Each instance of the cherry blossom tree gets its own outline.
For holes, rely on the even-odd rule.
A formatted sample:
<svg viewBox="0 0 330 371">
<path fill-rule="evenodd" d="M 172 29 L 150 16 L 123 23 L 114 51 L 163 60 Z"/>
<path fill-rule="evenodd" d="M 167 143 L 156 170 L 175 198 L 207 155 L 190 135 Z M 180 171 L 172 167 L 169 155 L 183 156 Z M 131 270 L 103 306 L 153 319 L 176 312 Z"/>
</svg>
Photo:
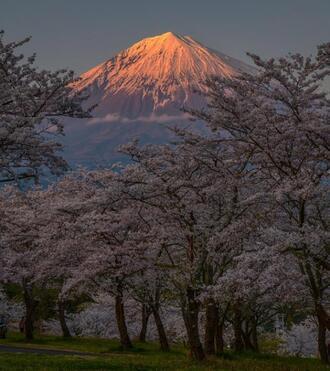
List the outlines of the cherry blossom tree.
<svg viewBox="0 0 330 371">
<path fill-rule="evenodd" d="M 57 138 L 63 133 L 63 125 L 60 118 L 65 116 L 81 118 L 90 116 L 90 110 L 84 111 L 81 107 L 81 103 L 86 97 L 73 92 L 69 85 L 75 80 L 72 71 L 60 70 L 53 72 L 45 70 L 39 70 L 34 66 L 35 55 L 26 59 L 22 54 L 18 54 L 18 49 L 30 40 L 29 38 L 16 42 L 5 43 L 4 33 L 0 31 L 0 164 L 0 182 L 17 181 L 30 178 L 37 180 L 46 170 L 54 174 L 58 174 L 67 168 L 66 161 L 58 155 L 62 147 Z"/>
<path fill-rule="evenodd" d="M 67 280 L 71 277 L 73 268 L 80 264 L 80 259 L 82 255 L 78 238 L 84 230 L 83 226 L 79 225 L 78 221 L 81 216 L 86 210 L 86 201 L 90 199 L 95 193 L 95 188 L 93 183 L 89 180 L 89 173 L 82 171 L 78 173 L 69 174 L 56 183 L 51 185 L 42 192 L 42 198 L 39 199 L 40 207 L 40 213 L 44 221 L 43 225 L 38 232 L 38 249 L 40 250 L 41 262 L 39 266 L 39 276 L 47 278 L 47 287 L 57 291 L 58 292 L 57 303 L 57 311 L 62 331 L 64 337 L 70 337 L 70 332 L 66 322 L 66 309 L 75 301 L 81 301 L 83 296 L 88 300 L 88 295 L 82 292 L 72 292 L 69 290 L 64 290 Z"/>
<path fill-rule="evenodd" d="M 45 277 L 40 275 L 38 267 L 41 257 L 37 248 L 38 240 L 38 232 L 40 227 L 44 222 L 39 213 L 39 191 L 23 193 L 14 188 L 10 187 L 1 192 L 0 207 L 2 216 L 0 224 L 0 256 L 2 267 L 0 274 L 0 281 L 6 283 L 13 283 L 19 286 L 22 290 L 25 309 L 25 333 L 26 339 L 31 340 L 33 337 L 34 322 L 36 318 L 36 311 L 39 301 L 36 289 L 38 286 L 42 286 L 45 282 Z"/>
<path fill-rule="evenodd" d="M 97 291 L 101 293 L 111 294 L 115 298 L 116 318 L 122 347 L 126 349 L 132 347 L 125 320 L 124 301 L 128 290 L 126 280 L 143 268 L 139 263 L 143 263 L 142 259 L 145 239 L 145 235 L 142 231 L 143 224 L 137 213 L 138 210 L 131 209 L 122 198 L 114 180 L 115 174 L 111 171 L 105 171 L 76 174 L 64 181 L 60 181 L 51 191 L 55 195 L 50 197 L 52 204 L 50 208 L 53 213 L 53 225 L 54 235 L 49 229 L 44 231 L 45 245 L 53 251 L 48 264 L 54 266 L 52 273 L 54 277 L 61 278 L 63 283 L 61 294 L 63 298 L 74 290 Z M 58 263 L 62 267 L 57 269 Z"/>
<path fill-rule="evenodd" d="M 219 77 L 214 77 L 208 81 L 210 105 L 208 111 L 194 112 L 197 117 L 205 120 L 211 129 L 218 133 L 222 138 L 222 146 L 231 151 L 232 161 L 239 167 L 245 167 L 244 175 L 245 179 L 253 179 L 263 191 L 255 195 L 269 205 L 270 214 L 270 224 L 264 230 L 265 234 L 273 234 L 274 245 L 284 253 L 290 252 L 299 266 L 310 294 L 310 301 L 319 324 L 319 351 L 323 361 L 328 362 L 325 340 L 326 330 L 329 326 L 329 316 L 326 306 L 329 289 L 329 211 L 328 207 L 329 137 L 329 125 L 330 103 L 322 84 L 325 78 L 329 76 L 329 43 L 319 47 L 315 58 L 305 58 L 298 54 L 291 55 L 287 58 L 264 60 L 255 55 L 250 55 L 259 70 L 257 74 L 242 74 L 231 79 Z"/>
<path fill-rule="evenodd" d="M 148 319 L 152 313 L 156 325 L 161 351 L 169 351 L 170 348 L 165 329 L 161 316 L 161 310 L 163 306 L 169 303 L 168 295 L 170 297 L 171 288 L 169 283 L 168 272 L 160 267 L 161 263 L 161 257 L 162 249 L 158 248 L 151 244 L 146 250 L 143 258 L 148 262 L 145 266 L 144 270 L 133 276 L 131 278 L 128 283 L 132 297 L 142 304 L 142 326 L 141 331 L 144 336 L 141 341 L 145 341 Z M 154 235 L 152 240 L 157 242 L 156 235 Z M 147 222 L 150 227 L 152 221 L 151 220 Z M 147 221 L 145 217 L 143 221 Z M 154 233 L 158 233 L 156 229 Z M 141 332 L 140 334 L 140 341 L 141 339 Z"/>
<path fill-rule="evenodd" d="M 249 211 L 247 196 L 240 188 L 239 177 L 234 174 L 229 167 L 223 165 L 223 158 L 219 153 L 219 148 L 210 141 L 206 144 L 199 141 L 197 146 L 195 138 L 193 142 L 186 141 L 181 145 L 175 147 L 165 146 L 148 146 L 140 148 L 134 143 L 123 147 L 123 151 L 131 156 L 136 165 L 128 166 L 122 174 L 122 182 L 127 186 L 123 190 L 126 197 L 152 209 L 154 218 L 159 224 L 158 240 L 163 252 L 160 256 L 163 260 L 162 264 L 168 272 L 173 287 L 181 307 L 186 326 L 189 345 L 193 356 L 197 359 L 203 359 L 205 356 L 199 333 L 199 314 L 202 309 L 201 302 L 199 298 L 207 286 L 212 286 L 230 265 L 233 258 L 240 251 L 243 232 L 247 235 L 253 227 L 250 217 L 243 218 Z M 209 298 L 206 307 L 206 352 L 214 355 L 215 349 L 217 308 L 213 299 Z M 210 151 L 214 157 L 210 156 Z"/>
</svg>

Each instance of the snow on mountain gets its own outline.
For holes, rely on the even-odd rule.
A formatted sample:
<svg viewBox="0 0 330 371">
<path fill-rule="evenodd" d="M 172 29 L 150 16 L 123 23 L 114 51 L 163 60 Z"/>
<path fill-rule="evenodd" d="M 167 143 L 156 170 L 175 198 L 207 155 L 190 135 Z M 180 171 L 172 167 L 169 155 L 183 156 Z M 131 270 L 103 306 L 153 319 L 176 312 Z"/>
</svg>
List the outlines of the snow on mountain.
<svg viewBox="0 0 330 371">
<path fill-rule="evenodd" d="M 99 104 L 94 113 L 94 118 L 83 123 L 77 122 L 68 126 L 65 143 L 71 147 L 66 149 L 69 157 L 77 160 L 88 157 L 101 161 L 105 160 L 110 161 L 114 155 L 117 145 L 136 137 L 141 137 L 144 142 L 162 142 L 168 140 L 168 134 L 161 125 L 165 123 L 176 123 L 187 120 L 187 115 L 182 112 L 182 107 L 192 107 L 197 108 L 206 104 L 196 91 L 205 91 L 204 80 L 211 75 L 234 76 L 242 71 L 252 69 L 244 63 L 206 47 L 189 36 L 181 36 L 168 32 L 161 35 L 144 39 L 127 49 L 122 51 L 113 58 L 97 66 L 82 74 L 80 79 L 75 85 L 75 89 L 87 91 L 90 96 L 88 104 Z"/>
<path fill-rule="evenodd" d="M 123 51 L 113 58 L 95 67 L 81 75 L 81 79 L 76 86 L 77 90 L 87 89 L 91 95 L 90 103 L 98 103 L 97 116 L 104 115 L 111 115 L 133 119 L 155 115 L 178 115 L 182 106 L 192 106 L 200 97 L 193 91 L 198 90 L 205 91 L 203 83 L 207 77 L 213 74 L 218 75 L 232 76 L 240 70 L 246 68 L 244 64 L 234 59 L 213 51 L 188 36 L 179 36 L 168 32 L 161 35 L 144 39 Z"/>
</svg>

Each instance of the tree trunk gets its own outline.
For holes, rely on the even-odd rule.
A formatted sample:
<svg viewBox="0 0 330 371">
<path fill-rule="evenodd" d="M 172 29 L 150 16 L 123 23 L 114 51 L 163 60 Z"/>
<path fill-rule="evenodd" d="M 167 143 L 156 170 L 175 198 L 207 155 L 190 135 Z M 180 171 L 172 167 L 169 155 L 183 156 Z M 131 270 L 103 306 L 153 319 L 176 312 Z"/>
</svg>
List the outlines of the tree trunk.
<svg viewBox="0 0 330 371">
<path fill-rule="evenodd" d="M 61 327 L 62 331 L 62 334 L 64 338 L 71 338 L 71 334 L 66 322 L 65 313 L 65 302 L 64 302 L 60 300 L 58 302 L 58 314 Z"/>
<path fill-rule="evenodd" d="M 124 307 L 122 294 L 118 294 L 115 298 L 115 307 L 117 324 L 120 337 L 120 341 L 122 349 L 126 350 L 132 348 L 132 344 L 129 337 L 126 324 L 125 317 Z"/>
<path fill-rule="evenodd" d="M 199 305 L 195 297 L 195 292 L 192 288 L 188 288 L 186 294 L 186 304 L 184 309 L 183 307 L 183 316 L 187 332 L 188 339 L 191 355 L 195 360 L 201 361 L 205 359 L 205 355 L 200 339 L 198 321 Z"/>
<path fill-rule="evenodd" d="M 250 323 L 251 322 L 247 320 L 245 321 L 244 322 L 245 326 L 244 331 L 241 325 L 241 331 L 242 337 L 244 344 L 244 349 L 246 350 L 250 350 L 254 351 L 254 347 L 252 342 L 251 337 L 252 330 L 249 325 Z"/>
<path fill-rule="evenodd" d="M 241 323 L 241 313 L 238 307 L 236 306 L 234 309 L 234 323 L 233 321 L 234 333 L 235 341 L 234 345 L 235 351 L 240 352 L 242 351 L 244 347 L 242 334 Z"/>
<path fill-rule="evenodd" d="M 169 351 L 169 345 L 164 327 L 159 313 L 159 308 L 158 308 L 154 306 L 152 307 L 152 311 L 156 325 L 158 333 L 161 351 Z"/>
<path fill-rule="evenodd" d="M 38 304 L 38 303 L 33 297 L 32 286 L 29 284 L 23 284 L 24 296 L 25 310 L 24 329 L 25 337 L 27 341 L 33 340 L 34 336 L 33 332 L 34 332 L 35 311 Z"/>
<path fill-rule="evenodd" d="M 220 321 L 218 320 L 217 322 L 215 339 L 216 351 L 216 353 L 220 354 L 224 352 L 224 347 L 223 330 L 224 324 L 222 320 Z"/>
<path fill-rule="evenodd" d="M 247 350 L 254 351 L 254 347 L 251 340 L 250 336 L 250 332 L 248 332 L 242 331 L 242 336 L 244 345 L 244 349 Z"/>
<path fill-rule="evenodd" d="M 255 352 L 259 352 L 258 334 L 257 329 L 257 324 L 255 319 L 253 319 L 252 322 L 252 330 L 251 334 L 252 340 L 252 344 Z"/>
<path fill-rule="evenodd" d="M 319 305 L 316 305 L 316 311 L 318 318 L 320 318 L 323 324 L 323 327 L 324 325 L 329 332 L 330 330 L 330 317 L 325 310 L 321 304 L 317 304 Z"/>
<path fill-rule="evenodd" d="M 142 324 L 139 336 L 139 341 L 142 342 L 146 342 L 146 336 L 148 324 L 148 322 L 151 312 L 150 314 L 150 310 L 146 304 L 142 304 Z"/>
<path fill-rule="evenodd" d="M 215 303 L 213 299 L 208 299 L 206 303 L 206 313 L 205 334 L 205 353 L 209 355 L 215 355 L 215 341 L 217 326 L 217 312 L 218 310 Z"/>
<path fill-rule="evenodd" d="M 326 330 L 327 326 L 324 322 L 324 318 L 318 316 L 318 348 L 320 356 L 321 361 L 324 363 L 329 363 L 329 358 L 326 340 Z"/>
</svg>

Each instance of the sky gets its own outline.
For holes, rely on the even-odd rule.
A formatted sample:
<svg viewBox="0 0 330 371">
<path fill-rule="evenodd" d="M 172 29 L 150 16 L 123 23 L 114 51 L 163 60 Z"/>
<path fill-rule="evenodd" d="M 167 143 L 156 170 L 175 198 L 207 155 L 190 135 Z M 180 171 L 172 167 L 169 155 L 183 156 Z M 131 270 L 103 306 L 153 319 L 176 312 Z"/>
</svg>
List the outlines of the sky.
<svg viewBox="0 0 330 371">
<path fill-rule="evenodd" d="M 143 38 L 160 34 L 169 31 L 182 35 L 189 35 L 207 46 L 244 61 L 249 61 L 245 54 L 248 50 L 265 57 L 282 56 L 290 52 L 300 52 L 307 55 L 315 52 L 316 45 L 330 40 L 330 0 L 152 0 L 0 0 L 0 28 L 6 31 L 6 40 L 17 40 L 31 35 L 33 40 L 23 49 L 26 54 L 37 53 L 37 65 L 47 69 L 68 68 L 80 73 L 112 57 L 119 51 L 126 48 Z"/>
</svg>

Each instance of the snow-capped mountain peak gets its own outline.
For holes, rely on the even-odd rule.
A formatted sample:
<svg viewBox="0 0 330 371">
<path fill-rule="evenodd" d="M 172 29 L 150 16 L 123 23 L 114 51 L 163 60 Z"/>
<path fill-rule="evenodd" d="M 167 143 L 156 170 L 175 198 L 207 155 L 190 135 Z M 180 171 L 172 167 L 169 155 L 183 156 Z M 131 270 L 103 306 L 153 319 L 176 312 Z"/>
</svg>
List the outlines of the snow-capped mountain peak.
<svg viewBox="0 0 330 371">
<path fill-rule="evenodd" d="M 80 80 L 74 85 L 78 91 L 85 90 L 89 95 L 87 106 L 98 104 L 97 108 L 93 111 L 93 118 L 86 120 L 72 120 L 66 124 L 66 135 L 64 140 L 66 155 L 70 163 L 91 166 L 108 164 L 123 158 L 117 151 L 119 145 L 126 143 L 134 138 L 138 138 L 143 143 L 163 143 L 173 139 L 173 134 L 166 127 L 173 125 L 190 125 L 195 128 L 200 127 L 200 123 L 188 121 L 189 115 L 183 113 L 182 108 L 200 108 L 206 105 L 205 99 L 202 94 L 197 94 L 196 90 L 205 91 L 204 81 L 209 75 L 233 76 L 243 70 L 251 71 L 251 67 L 237 60 L 206 47 L 189 36 L 179 36 L 169 31 L 161 35 L 146 38 L 125 49 L 112 58 L 82 74 Z"/>
<path fill-rule="evenodd" d="M 181 107 L 200 105 L 200 98 L 194 91 L 199 90 L 205 90 L 204 81 L 210 75 L 219 75 L 231 76 L 246 68 L 246 65 L 234 59 L 209 49 L 189 36 L 179 36 L 169 31 L 160 35 L 143 39 L 114 57 L 82 74 L 81 79 L 76 85 L 77 90 L 85 89 L 91 94 L 90 103 L 99 103 L 96 112 L 96 116 L 103 117 L 107 116 L 132 119 L 161 115 L 179 115 Z"/>
</svg>

